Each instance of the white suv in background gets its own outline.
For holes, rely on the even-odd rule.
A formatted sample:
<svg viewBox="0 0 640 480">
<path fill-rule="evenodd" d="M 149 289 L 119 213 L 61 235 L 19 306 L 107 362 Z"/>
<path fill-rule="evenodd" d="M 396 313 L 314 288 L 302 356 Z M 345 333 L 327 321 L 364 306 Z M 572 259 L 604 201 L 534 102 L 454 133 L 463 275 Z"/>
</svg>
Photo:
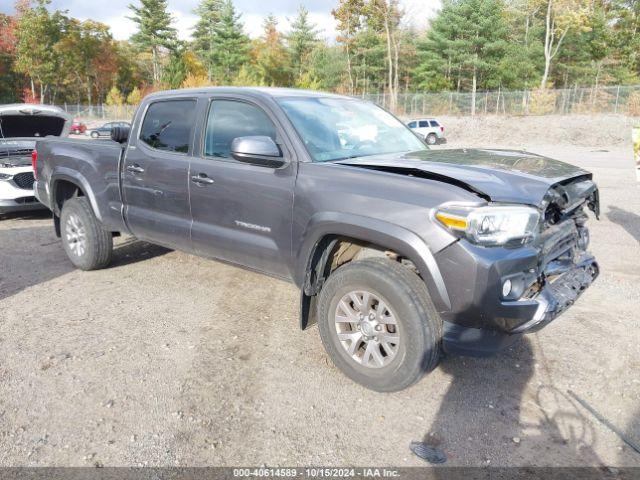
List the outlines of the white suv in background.
<svg viewBox="0 0 640 480">
<path fill-rule="evenodd" d="M 34 174 L 32 164 L 32 154 L 37 140 L 50 135 L 67 137 L 73 118 L 57 107 L 43 105 L 25 104 L 0 106 L 0 215 L 6 213 L 47 208 L 38 202 L 34 195 Z"/>
<path fill-rule="evenodd" d="M 433 118 L 424 118 L 413 120 L 407 123 L 407 126 L 419 135 L 424 138 L 428 145 L 434 145 L 440 143 L 444 143 L 446 140 L 444 136 L 444 128 L 439 121 Z"/>
</svg>

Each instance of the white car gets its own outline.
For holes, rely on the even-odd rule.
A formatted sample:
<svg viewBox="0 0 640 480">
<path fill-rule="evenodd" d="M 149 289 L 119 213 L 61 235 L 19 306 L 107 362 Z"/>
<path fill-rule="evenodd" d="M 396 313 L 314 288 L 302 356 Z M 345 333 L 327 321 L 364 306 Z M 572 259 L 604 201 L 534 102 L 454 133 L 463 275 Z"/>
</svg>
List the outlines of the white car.
<svg viewBox="0 0 640 480">
<path fill-rule="evenodd" d="M 440 143 L 444 143 L 446 140 L 444 136 L 444 128 L 438 120 L 434 118 L 424 118 L 413 120 L 407 123 L 407 126 L 419 135 L 424 138 L 424 139 L 428 145 L 434 145 Z"/>
<path fill-rule="evenodd" d="M 31 155 L 37 139 L 43 137 L 51 135 L 58 136 L 68 136 L 73 118 L 59 108 L 51 106 L 26 104 L 0 106 L 0 214 L 46 208 L 35 199 L 33 187 L 34 179 Z"/>
</svg>

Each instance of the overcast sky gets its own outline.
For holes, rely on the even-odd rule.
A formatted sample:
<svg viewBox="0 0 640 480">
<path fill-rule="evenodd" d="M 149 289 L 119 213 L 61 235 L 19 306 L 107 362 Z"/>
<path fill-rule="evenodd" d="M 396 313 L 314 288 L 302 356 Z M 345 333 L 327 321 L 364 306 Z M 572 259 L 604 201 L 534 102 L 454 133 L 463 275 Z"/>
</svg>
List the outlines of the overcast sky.
<svg viewBox="0 0 640 480">
<path fill-rule="evenodd" d="M 267 14 L 272 13 L 278 18 L 281 29 L 286 30 L 289 24 L 288 19 L 295 17 L 298 6 L 304 4 L 310 12 L 310 17 L 325 38 L 331 40 L 335 39 L 335 23 L 329 11 L 337 5 L 337 0 L 234 0 L 237 9 L 241 12 L 246 31 L 253 37 L 259 36 L 263 19 Z M 127 39 L 135 31 L 135 25 L 126 18 L 130 13 L 126 6 L 131 2 L 138 3 L 138 0 L 111 0 L 107 1 L 83 0 L 52 0 L 52 7 L 68 11 L 71 16 L 81 19 L 91 18 L 109 24 L 116 39 Z M 192 12 L 199 0 L 168 0 L 169 9 L 175 20 L 175 25 L 182 39 L 189 39 L 195 19 Z M 410 21 L 418 27 L 424 27 L 428 19 L 440 5 L 440 0 L 401 0 Z M 14 0 L 0 0 L 0 12 L 9 14 L 13 12 Z"/>
</svg>

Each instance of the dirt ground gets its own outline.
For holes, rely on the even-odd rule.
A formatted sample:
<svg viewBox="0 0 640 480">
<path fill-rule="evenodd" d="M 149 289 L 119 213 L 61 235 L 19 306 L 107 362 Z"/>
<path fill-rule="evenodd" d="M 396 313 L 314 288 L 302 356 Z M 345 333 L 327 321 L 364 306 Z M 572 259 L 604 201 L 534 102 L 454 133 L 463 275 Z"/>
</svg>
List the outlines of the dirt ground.
<svg viewBox="0 0 640 480">
<path fill-rule="evenodd" d="M 640 125 L 640 119 L 626 116 L 609 114 L 611 115 L 587 115 L 511 116 L 446 117 L 438 117 L 445 127 L 445 133 L 450 142 L 461 147 L 474 145 L 491 146 L 511 146 L 519 149 L 547 145 L 559 145 L 602 148 L 625 147 L 631 145 L 631 126 Z"/>
<path fill-rule="evenodd" d="M 526 148 L 578 164 L 594 172 L 602 193 L 602 219 L 591 222 L 592 248 L 602 267 L 601 276 L 573 308 L 541 332 L 529 336 L 512 349 L 489 359 L 446 358 L 435 371 L 411 389 L 395 394 L 376 394 L 353 383 L 338 372 L 323 351 L 317 329 L 304 333 L 298 330 L 298 291 L 286 283 L 225 265 L 127 239 L 119 239 L 114 266 L 106 270 L 86 273 L 72 269 L 46 215 L 7 216 L 0 224 L 0 466 L 121 466 L 335 465 L 420 466 L 425 464 L 409 452 L 409 442 L 423 439 L 445 450 L 449 465 L 535 466 L 640 466 L 640 457 L 566 393 L 571 390 L 631 437 L 640 443 L 640 191 L 634 177 L 631 144 L 597 139 L 590 145 L 530 139 Z M 479 146 L 496 140 L 470 132 L 451 140 L 449 146 Z M 519 140 L 501 132 L 502 141 L 491 146 L 523 146 Z"/>
</svg>

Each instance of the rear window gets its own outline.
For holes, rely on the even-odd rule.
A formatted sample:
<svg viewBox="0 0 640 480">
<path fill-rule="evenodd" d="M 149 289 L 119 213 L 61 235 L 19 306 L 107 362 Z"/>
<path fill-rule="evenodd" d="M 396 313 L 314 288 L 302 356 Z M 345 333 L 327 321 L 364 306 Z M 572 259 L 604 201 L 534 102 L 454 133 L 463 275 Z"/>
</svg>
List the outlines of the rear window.
<svg viewBox="0 0 640 480">
<path fill-rule="evenodd" d="M 427 121 L 420 121 L 419 123 L 419 127 L 422 128 L 428 128 L 429 126 L 429 122 Z"/>
<path fill-rule="evenodd" d="M 141 128 L 140 140 L 155 149 L 172 152 L 183 153 L 188 153 L 195 120 L 196 100 L 172 100 L 153 103 L 149 106 Z"/>
<path fill-rule="evenodd" d="M 432 127 L 439 127 L 439 123 L 436 121 L 432 120 L 431 122 L 430 120 L 431 126 Z"/>
</svg>

